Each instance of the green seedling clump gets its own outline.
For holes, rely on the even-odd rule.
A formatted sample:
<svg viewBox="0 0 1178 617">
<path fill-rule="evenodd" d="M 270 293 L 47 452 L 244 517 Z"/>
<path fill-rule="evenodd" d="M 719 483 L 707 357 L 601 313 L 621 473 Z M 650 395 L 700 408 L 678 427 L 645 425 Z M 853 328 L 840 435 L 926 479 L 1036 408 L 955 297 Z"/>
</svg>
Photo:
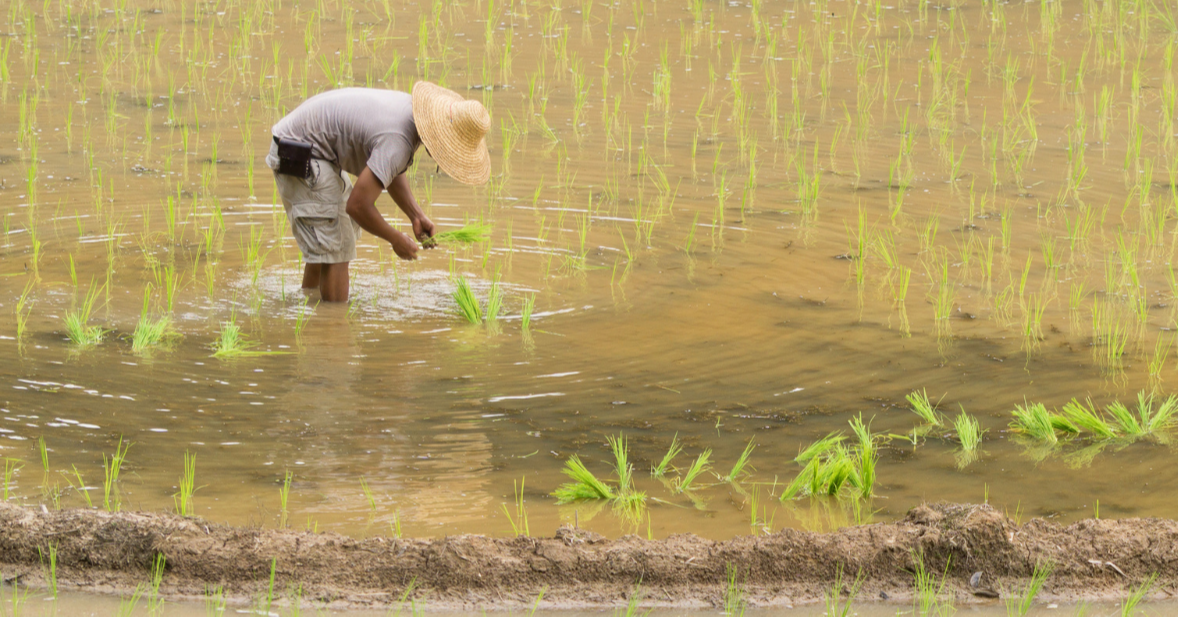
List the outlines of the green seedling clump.
<svg viewBox="0 0 1178 617">
<path fill-rule="evenodd" d="M 863 498 L 868 498 L 873 495 L 878 455 L 873 436 L 860 418 L 850 422 L 857 438 L 857 443 L 848 447 L 842 443 L 846 438 L 840 433 L 832 433 L 805 448 L 794 461 L 804 465 L 803 469 L 786 488 L 780 497 L 782 501 L 808 496 L 840 496 L 846 493 Z"/>
<path fill-rule="evenodd" d="M 573 481 L 560 486 L 551 494 L 557 498 L 557 504 L 565 504 L 586 501 L 602 500 L 610 502 L 614 507 L 629 514 L 636 514 L 645 504 L 647 498 L 645 492 L 637 491 L 633 484 L 633 466 L 629 461 L 629 451 L 627 442 L 623 435 L 615 437 L 611 436 L 607 440 L 614 458 L 613 466 L 617 481 L 616 488 L 597 478 L 585 465 L 577 455 L 570 456 L 563 472 Z"/>
<path fill-rule="evenodd" d="M 489 225 L 480 223 L 466 225 L 459 229 L 440 232 L 424 241 L 423 246 L 440 246 L 458 244 L 473 244 L 489 240 L 493 228 Z"/>
<path fill-rule="evenodd" d="M 483 313 L 478 301 L 473 292 L 466 278 L 459 276 L 456 280 L 456 288 L 451 294 L 458 308 L 460 315 L 466 319 L 470 324 L 480 324 L 483 320 Z"/>
<path fill-rule="evenodd" d="M 67 313 L 64 319 L 68 337 L 76 345 L 83 348 L 96 346 L 102 341 L 107 331 L 98 326 L 92 326 L 88 324 L 94 309 L 100 288 L 92 284 L 85 298 L 76 309 Z"/>
</svg>

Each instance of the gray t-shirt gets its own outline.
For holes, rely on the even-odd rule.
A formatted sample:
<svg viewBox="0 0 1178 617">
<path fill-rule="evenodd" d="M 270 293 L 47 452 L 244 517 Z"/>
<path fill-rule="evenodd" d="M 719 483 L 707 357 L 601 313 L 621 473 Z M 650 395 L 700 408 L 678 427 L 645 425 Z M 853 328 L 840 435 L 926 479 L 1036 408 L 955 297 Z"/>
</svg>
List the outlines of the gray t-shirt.
<svg viewBox="0 0 1178 617">
<path fill-rule="evenodd" d="M 358 177 L 364 168 L 368 167 L 385 188 L 397 176 L 404 172 L 412 162 L 413 155 L 421 143 L 413 118 L 411 94 L 399 91 L 364 88 L 344 88 L 321 93 L 309 98 L 273 126 L 272 133 L 276 137 L 310 142 L 314 147 L 314 156 L 334 162 L 342 169 Z"/>
</svg>

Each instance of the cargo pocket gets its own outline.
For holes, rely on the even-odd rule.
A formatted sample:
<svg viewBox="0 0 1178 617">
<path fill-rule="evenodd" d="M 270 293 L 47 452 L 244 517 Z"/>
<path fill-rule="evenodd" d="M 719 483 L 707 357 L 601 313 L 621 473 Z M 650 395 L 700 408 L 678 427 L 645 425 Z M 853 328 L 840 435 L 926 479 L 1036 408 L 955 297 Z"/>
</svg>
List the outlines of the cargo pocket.
<svg viewBox="0 0 1178 617">
<path fill-rule="evenodd" d="M 314 202 L 306 202 L 292 205 L 289 214 L 294 232 L 299 235 L 299 244 L 303 246 L 308 253 L 319 255 L 325 255 L 338 252 L 342 246 L 342 237 L 339 231 L 339 205 L 334 203 Z"/>
</svg>

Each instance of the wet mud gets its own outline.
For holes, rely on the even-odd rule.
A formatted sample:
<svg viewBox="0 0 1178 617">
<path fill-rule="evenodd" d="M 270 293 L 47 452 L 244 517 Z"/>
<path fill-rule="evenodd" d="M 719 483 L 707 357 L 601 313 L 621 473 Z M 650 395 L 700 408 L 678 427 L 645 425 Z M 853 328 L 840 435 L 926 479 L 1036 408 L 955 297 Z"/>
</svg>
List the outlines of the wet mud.
<svg viewBox="0 0 1178 617">
<path fill-rule="evenodd" d="M 841 572 L 845 594 L 857 572 L 864 579 L 857 601 L 906 603 L 912 599 L 916 559 L 921 558 L 927 570 L 946 577 L 945 592 L 959 603 L 996 602 L 1023 589 L 1037 564 L 1054 564 L 1039 601 L 1116 600 L 1156 573 L 1152 597 L 1171 597 L 1178 582 L 1178 522 L 1165 519 L 1082 520 L 1066 526 L 1036 518 L 1020 524 L 988 505 L 938 504 L 918 506 L 897 522 L 852 526 L 824 534 L 785 529 L 769 535 L 714 541 L 686 534 L 653 541 L 630 535 L 613 541 L 586 530 L 563 527 L 552 537 L 495 538 L 476 535 L 413 539 L 374 537 L 360 539 L 329 533 L 226 526 L 164 513 L 103 511 L 76 509 L 57 511 L 0 504 L 0 564 L 5 582 L 46 588 L 48 546 L 55 546 L 58 589 L 125 595 L 149 580 L 152 564 L 161 553 L 167 558 L 160 594 L 177 599 L 199 597 L 218 586 L 233 603 L 246 604 L 272 592 L 280 596 L 299 586 L 303 600 L 338 607 L 383 607 L 411 600 L 430 608 L 458 609 L 531 607 L 543 592 L 542 607 L 563 608 L 620 606 L 639 588 L 643 606 L 694 607 L 721 606 L 733 570 L 749 606 L 779 606 L 820 602 Z"/>
</svg>

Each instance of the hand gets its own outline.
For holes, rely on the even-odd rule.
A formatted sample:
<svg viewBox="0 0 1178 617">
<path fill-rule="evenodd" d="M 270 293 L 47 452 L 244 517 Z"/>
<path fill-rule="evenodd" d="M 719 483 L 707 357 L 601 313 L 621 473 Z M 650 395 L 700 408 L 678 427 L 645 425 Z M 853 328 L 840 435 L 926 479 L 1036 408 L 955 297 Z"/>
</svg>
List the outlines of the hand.
<svg viewBox="0 0 1178 617">
<path fill-rule="evenodd" d="M 406 260 L 413 260 L 417 259 L 418 246 L 414 240 L 404 233 L 399 232 L 395 232 L 394 240 L 391 243 L 393 249 L 399 258 Z"/>
<path fill-rule="evenodd" d="M 433 243 L 426 243 L 427 239 L 432 238 L 435 233 L 435 227 L 431 220 L 423 214 L 413 219 L 412 223 L 414 235 L 426 248 L 432 248 Z"/>
</svg>

